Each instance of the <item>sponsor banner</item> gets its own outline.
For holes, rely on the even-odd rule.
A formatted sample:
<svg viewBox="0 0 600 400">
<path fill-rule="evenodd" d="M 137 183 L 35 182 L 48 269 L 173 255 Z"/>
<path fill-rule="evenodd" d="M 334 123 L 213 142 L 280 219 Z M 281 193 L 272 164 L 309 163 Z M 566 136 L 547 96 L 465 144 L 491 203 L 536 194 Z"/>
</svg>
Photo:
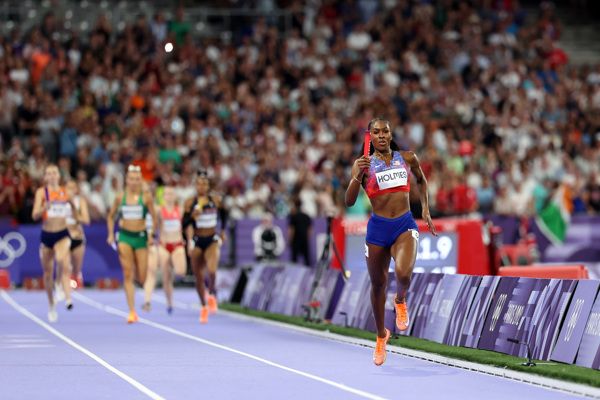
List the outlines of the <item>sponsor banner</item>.
<svg viewBox="0 0 600 400">
<path fill-rule="evenodd" d="M 550 279 L 521 278 L 502 277 L 495 294 L 494 299 L 488 313 L 479 343 L 478 348 L 488 350 L 496 351 L 507 354 L 524 357 L 526 353 L 526 346 L 510 342 L 507 339 L 515 339 L 526 343 L 531 330 L 533 317 L 536 305 L 542 294 L 550 282 Z"/>
<path fill-rule="evenodd" d="M 40 225 L 17 225 L 8 220 L 0 220 L 0 268 L 8 268 L 12 281 L 19 286 L 25 277 L 42 277 L 42 271 L 39 261 Z M 98 279 L 111 278 L 122 280 L 122 274 L 117 252 L 106 243 L 107 233 L 106 224 L 102 222 L 95 222 L 84 227 L 87 244 L 83 267 L 84 280 L 86 284 L 94 284 Z M 238 222 L 236 226 L 235 237 L 225 242 L 221 249 L 221 264 L 227 264 L 235 258 L 233 252 L 236 256 L 236 266 L 255 263 L 254 248 L 252 241 L 252 230 L 260 224 L 260 220 L 245 219 Z M 313 222 L 313 235 L 310 245 L 310 255 L 311 265 L 314 265 L 322 250 L 326 231 L 326 219 L 317 217 Z M 285 237 L 287 234 L 287 220 L 277 219 L 273 223 L 282 229 Z M 281 262 L 287 262 L 291 257 L 288 246 L 280 257 Z"/>
<path fill-rule="evenodd" d="M 275 276 L 273 283 L 273 288 L 267 310 L 274 313 L 289 315 L 299 316 L 304 314 L 302 306 L 308 302 L 310 294 L 310 289 L 314 276 L 314 270 L 305 267 L 291 266 L 283 267 L 283 271 Z"/>
<path fill-rule="evenodd" d="M 283 271 L 283 267 L 264 264 L 255 264 L 249 274 L 248 281 L 242 299 L 242 306 L 257 310 L 266 310 L 270 299 L 270 294 L 274 287 L 273 283 L 276 275 Z"/>
<path fill-rule="evenodd" d="M 409 327 L 406 331 L 397 333 L 408 336 L 412 330 L 413 324 L 414 319 L 412 318 L 413 314 L 413 310 L 417 311 L 417 307 L 420 302 L 421 298 L 425 292 L 425 288 L 430 275 L 429 273 L 413 273 L 411 278 L 411 282 L 406 296 L 406 300 L 407 306 L 409 313 L 409 317 L 411 320 Z"/>
<path fill-rule="evenodd" d="M 354 272 L 346 282 L 331 322 L 337 325 L 345 326 L 360 327 L 360 319 L 364 319 L 364 315 L 360 315 L 360 309 L 365 302 L 370 303 L 368 295 L 368 291 L 370 287 L 370 279 L 366 270 L 361 272 Z"/>
<path fill-rule="evenodd" d="M 241 268 L 237 268 L 231 269 L 219 268 L 216 278 L 216 283 L 217 297 L 219 302 L 230 302 L 231 298 L 239 280 L 242 271 Z"/>
<path fill-rule="evenodd" d="M 489 308 L 501 278 L 497 276 L 483 276 L 472 302 L 464 324 L 460 341 L 460 345 L 466 347 L 477 348 Z"/>
<path fill-rule="evenodd" d="M 464 279 L 455 302 L 442 343 L 449 345 L 458 346 L 460 343 L 461 335 L 476 294 L 478 290 L 482 277 L 480 276 L 464 275 Z"/>
<path fill-rule="evenodd" d="M 570 364 L 574 363 L 584 332 L 590 314 L 600 286 L 600 282 L 595 280 L 579 280 L 576 289 L 569 303 L 567 312 L 560 331 L 556 344 L 552 353 L 551 360 Z"/>
<path fill-rule="evenodd" d="M 411 331 L 410 335 L 416 337 L 423 338 L 425 333 L 425 328 L 427 324 L 431 302 L 444 275 L 442 274 L 432 274 L 426 274 L 426 282 L 424 285 L 422 293 L 418 299 L 416 307 L 409 308 L 409 315 L 412 321 L 411 320 L 412 329 L 409 328 L 407 331 Z"/>
<path fill-rule="evenodd" d="M 552 279 L 549 283 L 543 290 L 541 296 L 535 304 L 535 310 L 532 317 L 530 332 L 525 341 L 530 344 L 533 358 L 541 360 L 549 360 L 552 349 L 559 333 L 560 324 L 563 320 L 568 305 L 572 295 L 577 285 L 577 280 L 570 280 Z"/>
<path fill-rule="evenodd" d="M 86 247 L 82 271 L 85 284 L 94 284 L 99 279 L 108 278 L 122 280 L 122 272 L 117 252 L 106 243 L 107 233 L 106 224 L 94 224 L 85 227 L 86 239 Z M 39 225 L 19 225 L 7 233 L 22 237 L 26 244 L 24 250 L 20 256 L 14 258 L 8 267 L 11 279 L 15 284 L 20 285 L 25 278 L 32 277 L 41 277 L 43 274 L 39 259 L 39 252 L 41 228 Z"/>
<path fill-rule="evenodd" d="M 312 299 L 308 301 L 314 300 L 319 302 L 320 306 L 315 316 L 318 320 L 325 320 L 328 316 L 326 315 L 330 307 L 333 303 L 337 302 L 336 295 L 336 288 L 338 281 L 342 280 L 341 274 L 339 270 L 329 269 L 324 272 L 324 273 L 319 282 Z M 312 281 L 308 290 L 310 294 L 312 287 Z M 338 296 L 341 294 L 341 290 L 337 295 Z"/>
<path fill-rule="evenodd" d="M 444 275 L 436 289 L 431 301 L 431 305 L 423 333 L 423 338 L 440 343 L 442 343 L 457 300 L 464 282 L 467 277 L 464 275 Z"/>
<path fill-rule="evenodd" d="M 582 338 L 580 343 L 576 360 L 576 365 L 596 369 L 600 369 L 600 296 L 597 296 L 594 303 L 591 311 L 586 323 Z"/>
</svg>

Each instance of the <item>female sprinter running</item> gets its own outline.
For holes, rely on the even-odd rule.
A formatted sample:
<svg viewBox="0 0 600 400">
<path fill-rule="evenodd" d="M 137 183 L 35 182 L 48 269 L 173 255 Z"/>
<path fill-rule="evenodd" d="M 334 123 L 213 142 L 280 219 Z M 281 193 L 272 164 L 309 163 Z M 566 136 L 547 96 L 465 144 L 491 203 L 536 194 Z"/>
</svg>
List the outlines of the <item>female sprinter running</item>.
<svg viewBox="0 0 600 400">
<path fill-rule="evenodd" d="M 71 269 L 69 257 L 69 250 L 71 241 L 67 227 L 67 219 L 69 207 L 76 208 L 65 189 L 59 185 L 60 177 L 58 166 L 50 164 L 46 167 L 44 176 L 45 186 L 36 190 L 32 215 L 33 220 L 43 219 L 41 235 L 40 256 L 43 273 L 43 278 L 49 304 L 48 318 L 49 322 L 56 322 L 58 318 L 55 306 L 54 293 L 54 261 L 56 260 L 65 297 L 67 310 L 72 310 L 70 279 Z"/>
<path fill-rule="evenodd" d="M 371 301 L 377 329 L 377 340 L 373 360 L 376 365 L 382 365 L 386 358 L 386 345 L 391 333 L 384 326 L 384 319 L 388 270 L 391 257 L 395 262 L 395 272 L 397 283 L 397 292 L 395 300 L 396 316 L 396 324 L 399 330 L 406 330 L 410 324 L 406 302 L 406 296 L 416 256 L 419 235 L 417 226 L 410 211 L 409 198 L 409 172 L 413 173 L 419 186 L 422 206 L 422 217 L 427 223 L 430 231 L 435 235 L 435 229 L 429 213 L 427 183 L 416 155 L 410 151 L 399 151 L 392 139 L 391 127 L 389 121 L 377 117 L 368 124 L 371 135 L 370 156 L 363 156 L 355 160 L 352 169 L 352 177 L 346 192 L 345 199 L 346 207 L 355 204 L 361 185 L 366 192 L 372 204 L 373 213 L 368 223 L 367 230 L 365 255 L 371 282 Z"/>
<path fill-rule="evenodd" d="M 157 217 L 160 230 L 160 237 L 158 249 L 158 262 L 161 268 L 163 277 L 163 286 L 167 300 L 167 313 L 171 315 L 173 308 L 173 278 L 172 273 L 173 269 L 176 276 L 184 276 L 186 271 L 186 258 L 185 249 L 183 241 L 182 222 L 182 213 L 177 201 L 177 197 L 173 186 L 165 186 L 163 194 L 164 205 L 160 209 Z M 147 279 L 145 285 L 145 297 L 146 304 L 149 304 L 152 292 L 154 289 L 156 277 L 156 269 L 149 267 Z"/>
<path fill-rule="evenodd" d="M 142 286 L 146 279 L 148 263 L 148 244 L 152 245 L 153 232 L 146 231 L 146 216 L 149 212 L 152 217 L 155 228 L 156 224 L 152 197 L 149 192 L 142 190 L 142 181 L 141 170 L 139 166 L 130 165 L 127 170 L 126 177 L 126 186 L 123 192 L 116 196 L 107 217 L 108 236 L 107 241 L 109 245 L 114 246 L 115 242 L 114 228 L 115 218 L 118 212 L 120 217 L 117 239 L 119 258 L 123 271 L 124 287 L 129 310 L 128 323 L 137 322 L 138 318 L 135 308 L 134 301 L 135 292 L 134 277 Z"/>
<path fill-rule="evenodd" d="M 208 323 L 208 313 L 217 312 L 216 285 L 216 275 L 220 254 L 220 247 L 225 239 L 226 213 L 222 207 L 221 197 L 210 195 L 210 183 L 206 172 L 200 171 L 196 179 L 197 197 L 185 201 L 185 213 L 183 218 L 191 263 L 196 279 L 196 288 L 202 305 L 200 316 L 200 323 Z M 208 269 L 209 294 L 205 298 L 204 267 Z M 219 216 L 221 220 L 221 231 L 218 236 L 216 232 Z"/>
<path fill-rule="evenodd" d="M 82 267 L 85 251 L 85 236 L 82 224 L 90 224 L 90 219 L 87 202 L 84 197 L 80 196 L 78 183 L 73 180 L 68 180 L 66 187 L 67 193 L 72 199 L 74 208 L 69 207 L 67 218 L 67 227 L 71 238 L 70 251 L 70 257 L 72 268 L 71 277 L 77 283 L 77 287 L 83 286 Z"/>
</svg>

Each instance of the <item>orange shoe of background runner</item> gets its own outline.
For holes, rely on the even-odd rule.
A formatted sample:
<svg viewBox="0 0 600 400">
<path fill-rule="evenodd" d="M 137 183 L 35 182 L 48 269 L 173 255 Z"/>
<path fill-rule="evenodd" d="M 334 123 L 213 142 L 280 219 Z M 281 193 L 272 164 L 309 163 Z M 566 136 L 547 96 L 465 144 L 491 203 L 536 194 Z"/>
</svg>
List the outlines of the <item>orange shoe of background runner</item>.
<svg viewBox="0 0 600 400">
<path fill-rule="evenodd" d="M 200 317 L 199 319 L 201 324 L 205 324 L 208 322 L 209 310 L 207 306 L 202 306 L 200 312 Z"/>
<path fill-rule="evenodd" d="M 215 314 L 218 310 L 218 303 L 215 295 L 209 295 L 207 300 L 207 304 L 210 314 Z"/>
<path fill-rule="evenodd" d="M 376 342 L 375 350 L 373 356 L 373 361 L 376 366 L 381 366 L 385 362 L 387 354 L 386 353 L 386 345 L 392 333 L 386 328 L 386 336 L 383 338 L 377 337 Z"/>
<path fill-rule="evenodd" d="M 409 325 L 409 317 L 406 302 L 401 303 L 395 303 L 396 317 L 396 325 L 399 331 L 403 331 L 407 330 Z"/>
<path fill-rule="evenodd" d="M 127 323 L 130 324 L 137 322 L 138 322 L 138 318 L 139 319 L 137 314 L 135 311 L 131 311 L 127 319 Z"/>
</svg>

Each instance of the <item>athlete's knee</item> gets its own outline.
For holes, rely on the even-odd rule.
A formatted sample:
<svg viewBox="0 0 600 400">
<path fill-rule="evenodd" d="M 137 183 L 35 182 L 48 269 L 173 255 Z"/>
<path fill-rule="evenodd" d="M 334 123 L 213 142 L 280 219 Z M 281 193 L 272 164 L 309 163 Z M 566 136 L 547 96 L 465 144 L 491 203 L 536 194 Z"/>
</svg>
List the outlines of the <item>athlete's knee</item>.
<svg viewBox="0 0 600 400">
<path fill-rule="evenodd" d="M 385 291 L 387 287 L 387 280 L 384 276 L 383 278 L 374 279 L 371 283 L 372 289 L 375 293 L 380 293 L 381 291 Z"/>
<path fill-rule="evenodd" d="M 134 277 L 134 273 L 132 268 L 123 268 L 123 276 L 124 280 L 128 281 L 132 281 Z"/>
<path fill-rule="evenodd" d="M 186 268 L 185 265 L 181 265 L 183 266 L 175 266 L 174 271 L 175 275 L 178 276 L 184 276 L 186 272 Z"/>
</svg>

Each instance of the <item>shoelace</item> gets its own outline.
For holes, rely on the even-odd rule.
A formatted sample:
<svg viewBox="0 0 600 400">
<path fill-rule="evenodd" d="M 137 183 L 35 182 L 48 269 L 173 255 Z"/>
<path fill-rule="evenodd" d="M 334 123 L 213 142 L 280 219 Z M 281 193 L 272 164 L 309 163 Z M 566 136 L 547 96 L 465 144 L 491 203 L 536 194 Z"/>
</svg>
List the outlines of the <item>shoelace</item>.
<svg viewBox="0 0 600 400">
<path fill-rule="evenodd" d="M 408 319 L 407 309 L 406 304 L 398 304 L 397 307 L 397 311 L 399 314 L 399 316 L 400 320 L 405 321 Z"/>
<path fill-rule="evenodd" d="M 385 338 L 379 338 L 378 336 L 376 343 L 376 348 L 375 352 L 377 353 L 381 353 L 384 352 L 385 346 Z"/>
</svg>

